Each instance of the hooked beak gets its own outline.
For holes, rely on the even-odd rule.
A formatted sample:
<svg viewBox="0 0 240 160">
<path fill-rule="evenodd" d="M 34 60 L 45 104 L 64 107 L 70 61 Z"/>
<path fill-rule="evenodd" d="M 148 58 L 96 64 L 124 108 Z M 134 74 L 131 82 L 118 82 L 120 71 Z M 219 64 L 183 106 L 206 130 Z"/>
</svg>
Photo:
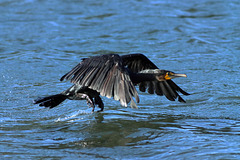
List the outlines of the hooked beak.
<svg viewBox="0 0 240 160">
<path fill-rule="evenodd" d="M 187 77 L 187 75 L 185 74 L 173 73 L 171 74 L 167 74 L 165 75 L 165 79 L 168 80 L 179 77 Z"/>
<path fill-rule="evenodd" d="M 173 78 L 182 77 L 187 77 L 187 75 L 185 74 L 181 74 L 175 73 L 171 76 L 173 76 Z"/>
</svg>

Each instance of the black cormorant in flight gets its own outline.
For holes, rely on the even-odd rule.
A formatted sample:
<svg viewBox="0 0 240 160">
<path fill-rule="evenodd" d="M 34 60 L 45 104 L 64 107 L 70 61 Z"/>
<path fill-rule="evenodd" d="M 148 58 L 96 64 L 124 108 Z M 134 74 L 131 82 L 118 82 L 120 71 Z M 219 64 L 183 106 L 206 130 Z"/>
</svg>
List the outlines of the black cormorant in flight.
<svg viewBox="0 0 240 160">
<path fill-rule="evenodd" d="M 58 105 L 66 99 L 75 100 L 81 100 L 86 99 L 88 104 L 94 109 L 96 103 L 103 112 L 104 105 L 99 95 L 110 98 L 112 97 L 116 100 L 120 101 L 121 105 L 127 107 L 127 105 L 131 100 L 131 107 L 137 107 L 133 99 L 133 96 L 138 104 L 139 100 L 138 93 L 135 86 L 138 85 L 140 91 L 144 92 L 147 90 L 149 94 L 156 94 L 161 96 L 165 95 L 167 99 L 173 101 L 178 98 L 178 102 L 186 102 L 178 93 L 179 92 L 185 95 L 189 95 L 188 93 L 182 90 L 179 86 L 174 83 L 171 79 L 178 77 L 186 77 L 186 74 L 179 74 L 165 70 L 161 70 L 143 54 L 131 54 L 122 56 L 115 54 L 109 54 L 105 55 L 95 56 L 89 58 L 85 58 L 69 72 L 64 75 L 60 80 L 70 80 L 74 85 L 62 93 L 38 99 L 33 102 L 38 105 L 52 108 Z"/>
</svg>

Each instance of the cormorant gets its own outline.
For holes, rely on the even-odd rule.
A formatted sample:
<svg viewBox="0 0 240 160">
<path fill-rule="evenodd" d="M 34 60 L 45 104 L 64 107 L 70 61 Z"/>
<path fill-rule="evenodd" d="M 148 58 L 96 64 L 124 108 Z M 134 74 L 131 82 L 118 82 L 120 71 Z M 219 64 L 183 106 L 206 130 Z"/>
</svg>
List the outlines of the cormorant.
<svg viewBox="0 0 240 160">
<path fill-rule="evenodd" d="M 190 94 L 182 90 L 179 86 L 174 83 L 171 79 L 178 77 L 186 77 L 186 74 L 179 74 L 165 70 L 161 70 L 143 54 L 131 54 L 122 56 L 115 54 L 108 54 L 106 55 L 95 56 L 88 58 L 83 58 L 81 62 L 70 71 L 61 77 L 60 81 L 66 80 L 70 80 L 74 85 L 62 93 L 38 99 L 33 102 L 38 105 L 52 108 L 58 105 L 66 99 L 75 100 L 82 100 L 86 99 L 88 104 L 93 108 L 92 111 L 94 111 L 95 105 L 96 103 L 103 112 L 104 105 L 99 95 L 110 98 L 112 97 L 116 100 L 120 101 L 121 105 L 127 107 L 127 105 L 131 100 L 131 107 L 137 107 L 133 99 L 133 96 L 138 104 L 139 102 L 138 92 L 134 86 L 139 85 L 139 90 L 143 92 L 147 90 L 149 94 L 156 94 L 161 96 L 165 95 L 167 99 L 173 101 L 178 98 L 178 102 L 186 102 L 178 93 L 179 92 L 186 96 Z"/>
</svg>

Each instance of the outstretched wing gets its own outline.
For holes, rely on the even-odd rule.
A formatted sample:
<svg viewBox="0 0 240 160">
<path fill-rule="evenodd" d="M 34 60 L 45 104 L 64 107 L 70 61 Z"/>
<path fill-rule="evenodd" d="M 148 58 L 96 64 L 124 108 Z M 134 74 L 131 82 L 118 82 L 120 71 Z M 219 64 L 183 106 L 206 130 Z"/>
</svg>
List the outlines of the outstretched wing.
<svg viewBox="0 0 240 160">
<path fill-rule="evenodd" d="M 146 92 L 146 89 L 149 94 L 154 94 L 154 93 L 160 96 L 166 95 L 165 96 L 168 100 L 173 101 L 178 98 L 179 103 L 180 102 L 184 102 L 185 104 L 185 100 L 177 93 L 179 92 L 183 94 L 184 95 L 189 95 L 189 93 L 188 93 L 183 90 L 176 84 L 171 80 L 166 80 L 168 81 L 155 81 L 141 82 L 139 85 L 139 90 L 143 92 Z"/>
<path fill-rule="evenodd" d="M 177 93 L 179 92 L 185 95 L 189 95 L 190 94 L 184 91 L 176 84 L 171 80 L 166 80 L 168 81 L 152 81 L 142 82 L 138 84 L 139 86 L 139 90 L 143 92 L 144 92 L 148 91 L 149 94 L 154 94 L 154 93 L 160 96 L 161 96 L 165 95 L 168 100 L 175 101 L 178 97 L 178 101 L 181 102 L 185 102 L 185 100 Z M 141 72 L 144 73 L 152 73 L 153 71 L 153 69 L 158 69 L 158 67 L 144 55 L 142 54 L 131 54 L 129 55 L 125 55 L 121 56 L 123 61 L 124 66 L 125 66 L 131 71 L 135 73 Z"/>
<path fill-rule="evenodd" d="M 158 69 L 158 67 L 144 55 L 139 53 L 135 54 L 133 54 L 125 55 L 121 56 L 121 57 L 123 61 L 124 66 L 128 68 L 131 71 L 135 73 L 139 72 L 146 69 Z"/>
<path fill-rule="evenodd" d="M 135 97 L 136 101 L 139 102 L 138 94 L 133 84 L 130 79 L 128 71 L 125 68 L 122 63 L 122 60 L 120 56 L 115 54 L 110 54 L 106 55 L 96 56 L 92 57 L 83 59 L 79 64 L 66 74 L 60 79 L 61 81 L 65 79 L 67 80 L 71 79 L 71 82 L 82 86 L 86 86 L 100 93 L 101 96 L 105 96 L 109 98 L 112 97 L 116 100 L 120 101 L 121 105 L 127 107 L 127 105 L 132 99 L 132 97 Z"/>
</svg>

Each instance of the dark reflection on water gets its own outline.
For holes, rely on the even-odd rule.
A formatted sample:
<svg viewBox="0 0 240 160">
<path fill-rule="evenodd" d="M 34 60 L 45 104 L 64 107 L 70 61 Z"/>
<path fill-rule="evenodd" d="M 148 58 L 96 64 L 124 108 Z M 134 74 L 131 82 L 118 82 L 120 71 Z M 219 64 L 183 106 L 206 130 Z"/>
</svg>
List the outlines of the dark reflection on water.
<svg viewBox="0 0 240 160">
<path fill-rule="evenodd" d="M 0 85 L 2 89 L 0 93 L 0 159 L 7 159 L 50 159 L 68 159 L 72 158 L 93 159 L 233 159 L 240 159 L 239 147 L 240 121 L 239 71 L 240 67 L 239 28 L 240 21 L 239 16 L 240 4 L 238 0 L 222 1 L 205 0 L 201 1 L 160 1 L 156 0 L 146 1 L 45 1 L 32 0 L 15 1 L 4 0 L 0 2 L 1 13 L 0 18 Z M 85 101 L 66 101 L 57 108 L 50 110 L 32 105 L 32 100 L 39 96 L 58 93 L 70 86 L 70 82 L 59 82 L 60 77 L 79 62 L 81 58 L 94 55 L 114 53 L 120 54 L 137 53 L 144 53 L 160 68 L 188 74 L 188 78 L 175 80 L 183 89 L 191 93 L 191 96 L 184 97 L 188 103 L 171 102 L 162 97 L 140 93 L 140 100 L 139 109 L 124 108 L 111 99 L 103 98 L 106 107 L 104 112 L 92 114 Z"/>
</svg>

